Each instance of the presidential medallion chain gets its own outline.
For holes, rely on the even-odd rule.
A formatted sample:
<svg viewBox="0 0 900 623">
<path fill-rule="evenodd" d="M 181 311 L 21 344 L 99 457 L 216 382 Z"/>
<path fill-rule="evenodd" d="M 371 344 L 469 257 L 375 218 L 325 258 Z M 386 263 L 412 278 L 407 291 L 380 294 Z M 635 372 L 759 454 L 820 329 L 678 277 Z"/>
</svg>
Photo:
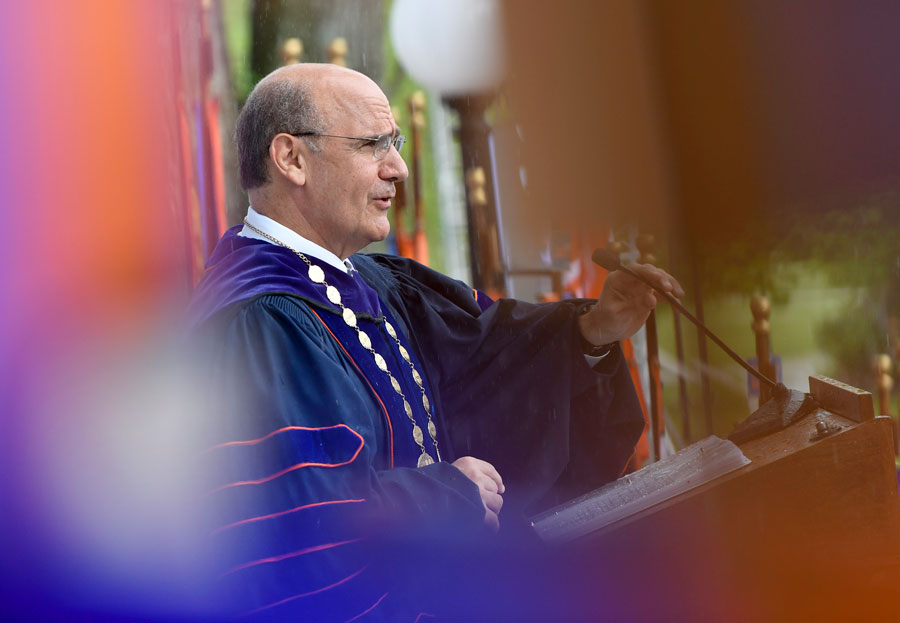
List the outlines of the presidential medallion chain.
<svg viewBox="0 0 900 623">
<path fill-rule="evenodd" d="M 248 228 L 270 241 L 295 253 L 307 266 L 310 280 L 325 287 L 326 296 L 330 302 L 339 308 L 345 324 L 356 331 L 359 343 L 372 356 L 377 367 L 389 378 L 392 388 L 402 399 L 404 410 L 412 425 L 412 437 L 421 452 L 417 463 L 420 468 L 432 464 L 434 460 L 425 448 L 423 431 L 415 420 L 412 408 L 398 381 L 390 371 L 383 356 L 373 349 L 371 337 L 359 327 L 355 312 L 343 304 L 340 292 L 333 286 L 327 283 L 323 269 L 310 261 L 304 254 L 265 232 L 250 224 L 245 217 L 244 223 Z M 423 379 L 413 363 L 407 350 L 401 343 L 393 326 L 385 318 L 384 322 L 386 331 L 395 342 L 402 357 L 409 366 L 413 378 L 421 392 L 422 403 L 428 419 L 427 428 L 437 456 L 437 461 L 441 460 L 438 444 L 436 427 L 433 421 L 433 412 L 425 391 Z"/>
</svg>

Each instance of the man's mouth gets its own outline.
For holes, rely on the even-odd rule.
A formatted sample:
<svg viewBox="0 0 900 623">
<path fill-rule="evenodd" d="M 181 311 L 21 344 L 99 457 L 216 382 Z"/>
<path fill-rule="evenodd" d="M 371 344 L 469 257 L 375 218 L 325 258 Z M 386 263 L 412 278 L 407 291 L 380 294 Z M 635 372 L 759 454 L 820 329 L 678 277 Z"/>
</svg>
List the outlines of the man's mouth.
<svg viewBox="0 0 900 623">
<path fill-rule="evenodd" d="M 391 203 L 391 199 L 396 195 L 392 192 L 383 196 L 374 198 L 374 202 L 379 206 L 385 208 L 389 208 Z"/>
</svg>

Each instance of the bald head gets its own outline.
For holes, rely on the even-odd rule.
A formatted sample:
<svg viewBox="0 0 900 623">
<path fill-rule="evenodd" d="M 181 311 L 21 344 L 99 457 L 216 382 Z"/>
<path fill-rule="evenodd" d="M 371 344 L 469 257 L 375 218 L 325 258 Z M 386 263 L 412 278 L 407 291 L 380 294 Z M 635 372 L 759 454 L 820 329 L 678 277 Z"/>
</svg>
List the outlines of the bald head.
<svg viewBox="0 0 900 623">
<path fill-rule="evenodd" d="M 396 184 L 406 179 L 408 170 L 397 148 L 399 131 L 384 93 L 372 80 L 357 72 L 332 65 L 296 64 L 279 69 L 262 80 L 253 91 L 239 117 L 236 130 L 243 186 L 247 190 L 254 209 L 344 259 L 373 241 L 385 239 L 390 229 L 388 215 Z"/>
<path fill-rule="evenodd" d="M 261 80 L 251 92 L 236 122 L 235 137 L 238 151 L 241 185 L 246 191 L 263 186 L 270 180 L 267 165 L 270 144 L 277 134 L 328 133 L 329 117 L 320 111 L 330 110 L 342 101 L 341 95 L 353 85 L 365 84 L 377 88 L 376 84 L 361 73 L 331 64 L 300 63 L 278 68 Z M 307 144 L 316 152 L 319 147 L 315 137 L 306 137 Z"/>
<path fill-rule="evenodd" d="M 360 72 L 344 67 L 328 63 L 297 63 L 275 69 L 258 83 L 258 86 L 273 80 L 297 80 L 320 81 L 328 79 L 360 79 L 371 82 L 369 78 Z"/>
</svg>

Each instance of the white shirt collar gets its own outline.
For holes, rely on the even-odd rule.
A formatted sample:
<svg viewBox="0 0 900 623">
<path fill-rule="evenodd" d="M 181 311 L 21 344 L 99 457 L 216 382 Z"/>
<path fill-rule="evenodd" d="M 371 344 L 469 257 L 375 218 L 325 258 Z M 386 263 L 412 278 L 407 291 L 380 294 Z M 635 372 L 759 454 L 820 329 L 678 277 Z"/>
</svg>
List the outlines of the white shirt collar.
<svg viewBox="0 0 900 623">
<path fill-rule="evenodd" d="M 350 259 L 342 260 L 332 252 L 309 240 L 274 220 L 257 212 L 250 205 L 246 218 L 247 223 L 283 242 L 287 246 L 308 256 L 322 261 L 346 273 L 353 269 Z M 238 236 L 264 241 L 274 245 L 272 241 L 260 235 L 248 227 L 246 223 L 238 234 Z"/>
</svg>

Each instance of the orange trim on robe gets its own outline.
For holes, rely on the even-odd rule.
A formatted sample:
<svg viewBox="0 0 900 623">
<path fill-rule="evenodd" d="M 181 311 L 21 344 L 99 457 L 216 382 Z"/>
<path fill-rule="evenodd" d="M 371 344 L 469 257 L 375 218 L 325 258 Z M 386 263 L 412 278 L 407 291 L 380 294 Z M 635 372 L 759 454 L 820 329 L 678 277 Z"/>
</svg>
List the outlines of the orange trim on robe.
<svg viewBox="0 0 900 623">
<path fill-rule="evenodd" d="M 292 596 L 273 603 L 255 609 L 245 613 L 241 616 L 249 616 L 263 610 L 275 607 L 291 601 L 316 594 L 329 590 L 347 582 L 359 575 L 368 568 L 368 565 L 350 575 L 335 583 L 325 587 L 304 593 Z"/>
<path fill-rule="evenodd" d="M 241 564 L 225 572 L 222 577 L 242 570 L 248 568 L 264 564 L 279 562 L 286 559 L 297 557 L 311 553 L 326 550 L 361 541 L 359 538 L 339 542 L 322 544 L 306 548 L 302 550 L 256 560 Z"/>
<path fill-rule="evenodd" d="M 326 501 L 308 504 L 277 512 L 261 516 L 257 516 L 231 523 L 213 530 L 212 535 L 237 526 L 274 518 L 307 509 L 312 508 L 335 504 L 354 503 L 360 503 L 366 501 L 363 499 L 348 499 L 344 500 L 336 500 Z"/>
<path fill-rule="evenodd" d="M 304 427 L 287 427 L 275 432 L 279 432 L 289 429 L 314 430 L 323 430 L 342 427 L 348 430 L 359 438 L 359 446 L 351 458 L 346 461 L 338 463 L 329 463 L 303 462 L 293 465 L 268 476 L 255 480 L 239 481 L 220 486 L 208 492 L 208 495 L 230 488 L 238 486 L 255 485 L 267 483 L 293 471 L 308 467 L 313 467 L 334 468 L 344 466 L 353 463 L 359 455 L 365 444 L 364 439 L 361 435 L 347 425 L 342 424 L 318 429 L 308 429 Z M 230 442 L 227 444 L 222 444 L 223 446 L 242 442 Z"/>
<path fill-rule="evenodd" d="M 346 428 L 362 439 L 360 435 L 346 424 L 338 424 L 330 426 L 320 427 L 288 426 L 278 429 L 263 436 L 257 439 L 250 440 L 226 442 L 212 447 L 206 451 L 209 451 L 224 447 L 247 445 L 254 445 L 283 432 L 294 430 L 319 431 L 337 428 Z"/>
<path fill-rule="evenodd" d="M 384 599 L 389 593 L 385 592 L 374 604 L 364 611 L 347 620 L 345 623 L 351 623 L 354 621 L 358 620 L 376 608 Z"/>
</svg>

